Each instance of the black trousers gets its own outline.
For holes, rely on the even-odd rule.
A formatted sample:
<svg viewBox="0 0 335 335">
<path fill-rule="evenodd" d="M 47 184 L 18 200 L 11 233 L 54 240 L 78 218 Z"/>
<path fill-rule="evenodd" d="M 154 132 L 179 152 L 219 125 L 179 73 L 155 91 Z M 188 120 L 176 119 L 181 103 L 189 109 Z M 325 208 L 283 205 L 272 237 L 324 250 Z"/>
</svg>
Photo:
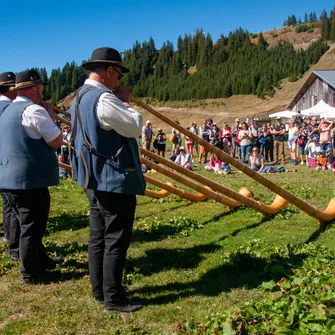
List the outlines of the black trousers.
<svg viewBox="0 0 335 335">
<path fill-rule="evenodd" d="M 19 248 L 20 232 L 20 228 L 19 219 L 14 208 L 11 205 L 10 201 L 9 201 L 5 192 L 2 193 L 3 215 L 3 220 L 4 230 L 5 234 L 9 240 L 9 254 L 15 258 L 19 258 Z"/>
<path fill-rule="evenodd" d="M 4 192 L 1 192 L 2 200 L 2 204 L 3 222 L 3 228 L 4 234 L 8 239 L 9 237 L 9 228 L 11 216 L 11 207 L 7 200 L 7 199 Z"/>
<path fill-rule="evenodd" d="M 89 264 L 90 279 L 94 298 L 104 298 L 105 306 L 112 305 L 118 305 L 127 303 L 125 292 L 122 283 L 122 277 L 127 251 L 131 240 L 134 217 L 136 205 L 136 196 L 116 193 L 96 191 L 87 188 L 85 191 L 90 203 L 90 215 L 89 219 L 90 235 L 88 246 Z"/>
<path fill-rule="evenodd" d="M 273 161 L 274 155 L 273 156 L 274 150 L 274 146 L 273 142 L 269 142 L 265 141 L 264 147 L 265 155 L 265 160 L 268 161 Z"/>
<path fill-rule="evenodd" d="M 6 196 L 10 204 L 15 211 L 20 223 L 21 233 L 20 231 L 19 251 L 21 271 L 23 278 L 32 278 L 36 277 L 40 267 L 47 259 L 46 251 L 42 243 L 42 238 L 45 232 L 50 206 L 50 195 L 47 187 L 42 189 L 26 190 L 6 190 Z"/>
</svg>

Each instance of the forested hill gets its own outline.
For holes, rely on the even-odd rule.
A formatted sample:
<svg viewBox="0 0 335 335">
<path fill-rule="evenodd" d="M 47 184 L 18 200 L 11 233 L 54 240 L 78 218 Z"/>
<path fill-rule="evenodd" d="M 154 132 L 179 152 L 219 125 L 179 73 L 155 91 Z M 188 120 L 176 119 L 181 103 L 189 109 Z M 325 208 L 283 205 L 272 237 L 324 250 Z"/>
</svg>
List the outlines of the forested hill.
<svg viewBox="0 0 335 335">
<path fill-rule="evenodd" d="M 260 32 L 257 45 L 250 42 L 250 34 L 242 29 L 238 29 L 227 37 L 223 36 L 214 44 L 209 33 L 205 36 L 201 30 L 197 31 L 192 37 L 188 35 L 178 40 L 178 49 L 174 51 L 173 44 L 165 42 L 159 52 L 155 50 L 153 40 L 141 44 L 136 43 L 132 50 L 125 52 L 124 62 L 132 70 L 124 79 L 125 84 L 132 88 L 134 95 L 141 97 L 151 97 L 162 101 L 171 100 L 181 100 L 228 97 L 232 95 L 243 94 L 253 94 L 262 98 L 267 94 L 274 94 L 275 88 L 279 86 L 281 79 L 289 77 L 292 82 L 301 77 L 311 64 L 315 64 L 328 49 L 327 42 L 320 41 L 312 42 L 306 50 L 295 50 L 292 44 L 287 41 L 281 41 L 275 46 L 271 48 Z"/>
<path fill-rule="evenodd" d="M 130 73 L 125 75 L 122 81 L 126 86 L 131 88 L 134 96 L 152 98 L 162 101 L 177 101 L 194 99 L 223 98 L 241 94 L 252 94 L 262 98 L 274 95 L 282 80 L 287 77 L 291 81 L 297 81 L 328 49 L 327 40 L 335 40 L 335 15 L 332 11 L 330 16 L 324 11 L 319 21 L 305 22 L 298 24 L 292 25 L 292 15 L 284 24 L 291 24 L 282 28 L 279 34 L 283 34 L 283 38 L 274 32 L 254 34 L 240 28 L 226 36 L 221 35 L 218 41 L 213 41 L 210 35 L 198 30 L 191 34 L 179 37 L 176 48 L 168 40 L 158 51 L 152 38 L 147 42 L 136 42 L 132 49 L 123 52 L 124 64 L 130 68 Z M 49 81 L 50 85 L 46 86 L 45 95 L 54 104 L 81 86 L 87 76 L 87 72 L 73 62 L 65 65 L 63 69 L 54 69 L 48 79 L 45 69 L 39 69 L 43 79 Z M 304 34 L 310 37 L 306 44 L 301 48 L 288 39 L 284 39 L 286 34 L 293 34 L 297 37 Z"/>
</svg>

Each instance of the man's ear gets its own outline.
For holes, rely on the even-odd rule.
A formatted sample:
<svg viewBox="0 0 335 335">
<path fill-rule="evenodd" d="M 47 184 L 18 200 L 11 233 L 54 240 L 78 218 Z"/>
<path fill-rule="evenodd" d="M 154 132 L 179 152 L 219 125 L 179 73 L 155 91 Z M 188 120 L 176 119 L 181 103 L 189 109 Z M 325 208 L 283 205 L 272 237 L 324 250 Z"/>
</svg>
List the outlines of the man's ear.
<svg viewBox="0 0 335 335">
<path fill-rule="evenodd" d="M 106 74 L 109 79 L 112 74 L 113 72 L 113 67 L 111 66 L 109 66 L 106 71 Z"/>
</svg>

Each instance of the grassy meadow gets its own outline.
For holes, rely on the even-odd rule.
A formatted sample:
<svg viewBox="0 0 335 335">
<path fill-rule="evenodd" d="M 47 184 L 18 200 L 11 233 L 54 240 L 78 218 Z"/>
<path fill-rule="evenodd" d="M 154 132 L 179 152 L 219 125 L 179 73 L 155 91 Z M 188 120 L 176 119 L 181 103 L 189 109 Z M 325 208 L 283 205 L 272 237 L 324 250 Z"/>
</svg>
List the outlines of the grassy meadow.
<svg viewBox="0 0 335 335">
<path fill-rule="evenodd" d="M 50 335 L 123 334 L 284 334 L 335 333 L 334 254 L 335 245 L 333 240 L 334 228 L 331 223 L 320 227 L 315 220 L 291 205 L 272 218 L 263 218 L 261 214 L 243 206 L 231 213 L 226 206 L 210 200 L 195 204 L 172 195 L 159 200 L 139 196 L 134 227 L 133 241 L 129 250 L 124 279 L 132 299 L 146 302 L 146 308 L 132 314 L 104 313 L 102 305 L 97 304 L 91 296 L 87 260 L 88 223 L 89 207 L 83 191 L 70 180 L 65 180 L 57 187 L 51 188 L 51 209 L 47 231 L 44 242 L 50 254 L 64 256 L 64 263 L 58 266 L 62 273 L 60 282 L 44 285 L 23 285 L 18 264 L 11 261 L 7 253 L 7 245 L 0 241 L 0 334 L 46 334 Z M 330 198 L 335 196 L 335 182 L 334 173 L 330 171 L 315 171 L 299 165 L 296 173 L 272 174 L 269 178 L 310 203 L 323 209 L 327 206 Z M 217 175 L 203 170 L 202 165 L 196 167 L 196 171 L 236 191 L 245 186 L 253 192 L 256 199 L 268 203 L 272 202 L 275 195 L 245 175 L 236 172 L 228 176 Z M 167 177 L 155 173 L 152 177 L 167 181 Z M 286 168 L 293 168 L 292 164 L 287 164 Z M 149 189 L 157 189 L 149 184 Z"/>
</svg>

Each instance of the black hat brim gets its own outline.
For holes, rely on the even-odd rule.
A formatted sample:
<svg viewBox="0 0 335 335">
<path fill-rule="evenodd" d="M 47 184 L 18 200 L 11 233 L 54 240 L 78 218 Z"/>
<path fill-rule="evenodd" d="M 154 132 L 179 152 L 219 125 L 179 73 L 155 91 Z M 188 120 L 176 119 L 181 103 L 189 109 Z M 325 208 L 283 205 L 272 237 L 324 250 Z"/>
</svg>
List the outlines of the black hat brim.
<svg viewBox="0 0 335 335">
<path fill-rule="evenodd" d="M 90 70 L 90 69 L 100 65 L 110 64 L 108 65 L 113 66 L 117 66 L 121 68 L 121 72 L 123 73 L 127 73 L 130 72 L 128 68 L 123 65 L 122 64 L 122 63 L 114 61 L 98 60 L 96 61 L 90 61 L 82 64 L 82 67 L 86 70 Z"/>
<path fill-rule="evenodd" d="M 14 86 L 17 84 L 14 82 L 10 83 L 4 83 L 0 84 L 0 87 L 5 87 L 3 86 L 7 87 L 10 86 Z"/>
<path fill-rule="evenodd" d="M 22 89 L 31 87 L 36 86 L 42 85 L 45 86 L 50 84 L 47 82 L 43 82 L 41 83 L 33 83 L 18 87 L 15 88 L 18 89 Z"/>
</svg>

